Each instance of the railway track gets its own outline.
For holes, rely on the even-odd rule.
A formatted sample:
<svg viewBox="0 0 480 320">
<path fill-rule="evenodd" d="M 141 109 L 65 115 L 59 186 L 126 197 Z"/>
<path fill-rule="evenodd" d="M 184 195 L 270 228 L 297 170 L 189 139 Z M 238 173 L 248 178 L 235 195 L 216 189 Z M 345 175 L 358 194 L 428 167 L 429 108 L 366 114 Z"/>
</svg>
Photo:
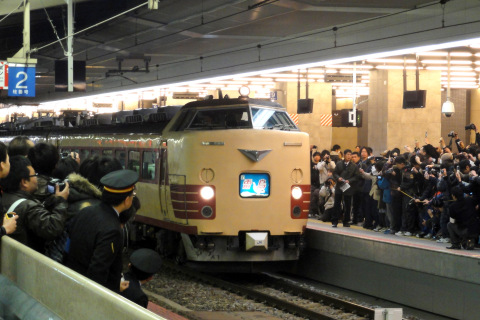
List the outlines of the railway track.
<svg viewBox="0 0 480 320">
<path fill-rule="evenodd" d="M 304 288 L 286 280 L 266 274 L 262 274 L 262 278 L 253 285 L 247 285 L 235 283 L 239 281 L 228 280 L 198 272 L 184 267 L 169 263 L 167 267 L 183 273 L 194 279 L 246 297 L 295 315 L 313 320 L 317 319 L 321 320 L 338 319 L 340 314 L 349 313 L 357 315 L 360 319 L 374 319 L 374 309 L 369 308 Z"/>
</svg>

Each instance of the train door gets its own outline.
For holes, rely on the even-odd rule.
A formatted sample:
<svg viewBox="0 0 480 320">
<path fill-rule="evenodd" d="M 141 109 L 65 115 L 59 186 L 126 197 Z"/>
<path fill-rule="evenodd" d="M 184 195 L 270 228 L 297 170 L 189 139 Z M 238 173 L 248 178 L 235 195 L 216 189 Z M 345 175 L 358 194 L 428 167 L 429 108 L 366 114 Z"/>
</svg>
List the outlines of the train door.
<svg viewBox="0 0 480 320">
<path fill-rule="evenodd" d="M 168 156 L 167 141 L 165 140 L 161 142 L 160 155 L 160 167 L 159 182 L 160 202 L 161 212 L 164 217 L 168 217 L 168 213 L 169 209 L 168 209 L 170 201 L 170 189 L 168 175 Z"/>
</svg>

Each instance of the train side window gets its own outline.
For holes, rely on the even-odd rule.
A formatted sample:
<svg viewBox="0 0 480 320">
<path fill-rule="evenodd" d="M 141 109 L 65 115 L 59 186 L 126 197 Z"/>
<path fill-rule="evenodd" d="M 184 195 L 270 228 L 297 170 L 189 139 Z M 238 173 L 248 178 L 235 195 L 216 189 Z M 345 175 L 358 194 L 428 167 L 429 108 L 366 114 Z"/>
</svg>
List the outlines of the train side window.
<svg viewBox="0 0 480 320">
<path fill-rule="evenodd" d="M 80 157 L 80 160 L 83 161 L 89 157 L 90 155 L 90 150 L 85 149 L 81 149 L 79 153 Z"/>
<path fill-rule="evenodd" d="M 142 164 L 142 178 L 145 179 L 151 180 L 155 178 L 156 170 L 156 165 L 155 160 L 156 156 L 156 152 L 146 151 L 144 153 L 143 151 Z"/>
<path fill-rule="evenodd" d="M 115 158 L 120 161 L 121 165 L 122 163 L 122 168 L 125 169 L 126 156 L 126 152 L 122 150 L 116 150 L 115 153 Z"/>
<path fill-rule="evenodd" d="M 100 155 L 100 154 L 99 150 L 94 149 L 92 150 L 91 151 L 91 156 Z"/>
<path fill-rule="evenodd" d="M 139 172 L 140 172 L 140 152 L 136 151 L 129 151 L 128 156 L 128 163 L 127 168 L 134 171 Z"/>
<path fill-rule="evenodd" d="M 113 150 L 109 149 L 106 149 L 102 151 L 102 155 L 104 156 L 108 156 L 113 157 Z"/>
</svg>

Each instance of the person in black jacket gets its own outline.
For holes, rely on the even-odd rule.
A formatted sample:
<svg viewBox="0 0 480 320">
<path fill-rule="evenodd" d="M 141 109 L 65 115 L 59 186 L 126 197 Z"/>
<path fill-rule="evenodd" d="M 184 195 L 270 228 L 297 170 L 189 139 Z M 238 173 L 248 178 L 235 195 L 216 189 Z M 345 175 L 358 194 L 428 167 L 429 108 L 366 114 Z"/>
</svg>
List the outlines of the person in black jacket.
<svg viewBox="0 0 480 320">
<path fill-rule="evenodd" d="M 343 199 L 344 203 L 343 226 L 350 227 L 349 223 L 350 219 L 352 196 L 356 191 L 355 185 L 359 179 L 359 169 L 351 160 L 351 150 L 347 149 L 344 152 L 344 160 L 337 161 L 333 176 L 337 182 L 335 190 L 334 209 L 332 219 L 332 227 L 337 227 L 338 221 L 341 214 L 341 205 Z"/>
<path fill-rule="evenodd" d="M 26 245 L 39 252 L 44 253 L 45 242 L 56 238 L 63 232 L 66 221 L 68 217 L 67 212 L 67 204 L 66 200 L 69 194 L 69 187 L 67 183 L 63 191 L 59 191 L 58 185 L 51 199 L 49 208 L 35 198 L 34 194 L 38 187 L 37 176 L 29 160 L 22 156 L 17 155 L 10 159 L 10 171 L 9 175 L 0 181 L 4 191 L 2 199 L 3 211 L 14 211 L 18 215 L 17 226 L 17 230 L 11 234 L 12 238 Z M 17 202 L 15 209 L 13 210 L 12 205 Z"/>
<path fill-rule="evenodd" d="M 451 194 L 454 202 L 450 207 L 450 221 L 447 226 L 449 233 L 451 242 L 451 246 L 446 249 L 461 249 L 461 244 L 464 243 L 465 248 L 469 250 L 473 250 L 475 243 L 474 241 L 478 236 L 480 229 L 480 225 L 474 203 L 474 200 L 470 197 L 465 197 L 462 189 L 460 186 L 456 186 L 451 189 Z"/>
<path fill-rule="evenodd" d="M 130 257 L 129 271 L 124 276 L 124 280 L 129 282 L 129 287 L 121 293 L 122 296 L 136 303 L 145 308 L 148 306 L 148 298 L 141 288 L 142 285 L 153 279 L 153 275 L 159 271 L 162 261 L 160 255 L 152 249 L 143 248 L 134 251 Z"/>
<path fill-rule="evenodd" d="M 73 220 L 69 228 L 70 240 L 70 249 L 66 258 L 66 265 L 72 269 L 115 292 L 120 293 L 123 239 L 122 232 L 123 215 L 132 205 L 135 194 L 135 185 L 138 180 L 138 173 L 130 170 L 118 170 L 105 175 L 100 181 L 103 185 L 102 202 L 98 205 L 88 207 L 80 211 Z"/>
</svg>

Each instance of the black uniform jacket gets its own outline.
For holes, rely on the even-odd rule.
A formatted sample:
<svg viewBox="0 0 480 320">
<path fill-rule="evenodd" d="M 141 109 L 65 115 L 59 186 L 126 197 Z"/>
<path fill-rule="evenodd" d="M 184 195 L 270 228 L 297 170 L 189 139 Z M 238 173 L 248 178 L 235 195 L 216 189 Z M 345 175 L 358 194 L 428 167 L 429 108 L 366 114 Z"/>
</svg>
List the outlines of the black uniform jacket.
<svg viewBox="0 0 480 320">
<path fill-rule="evenodd" d="M 98 205 L 88 207 L 80 211 L 69 226 L 70 242 L 70 247 L 66 262 L 67 266 L 83 275 L 113 291 L 118 293 L 120 285 L 122 266 L 122 253 L 123 237 L 118 215 L 115 210 L 110 206 L 103 203 Z"/>
<path fill-rule="evenodd" d="M 356 164 L 351 161 L 346 166 L 344 161 L 341 160 L 336 163 L 336 166 L 332 176 L 337 180 L 336 188 L 335 192 L 341 192 L 340 188 L 344 183 L 338 183 L 338 179 L 340 176 L 344 180 L 348 180 L 351 187 L 344 192 L 345 195 L 352 195 L 358 190 L 357 185 L 360 178 L 359 170 Z"/>
<path fill-rule="evenodd" d="M 39 252 L 44 253 L 44 247 L 45 241 L 52 240 L 61 235 L 64 229 L 67 218 L 67 202 L 61 197 L 53 196 L 49 210 L 39 201 L 35 199 L 33 195 L 24 191 L 19 191 L 4 194 L 2 198 L 3 211 L 7 211 L 13 203 L 20 199 L 26 199 L 17 206 L 14 211 L 19 217 L 17 221 L 17 228 L 15 232 L 10 235 L 10 237 L 22 243 Z"/>
<path fill-rule="evenodd" d="M 137 279 L 133 273 L 129 272 L 124 275 L 124 279 L 129 282 L 129 286 L 127 289 L 120 293 L 122 296 L 130 300 L 131 301 L 136 303 L 145 308 L 147 308 L 148 304 L 148 298 L 141 288 L 140 282 Z"/>
</svg>

